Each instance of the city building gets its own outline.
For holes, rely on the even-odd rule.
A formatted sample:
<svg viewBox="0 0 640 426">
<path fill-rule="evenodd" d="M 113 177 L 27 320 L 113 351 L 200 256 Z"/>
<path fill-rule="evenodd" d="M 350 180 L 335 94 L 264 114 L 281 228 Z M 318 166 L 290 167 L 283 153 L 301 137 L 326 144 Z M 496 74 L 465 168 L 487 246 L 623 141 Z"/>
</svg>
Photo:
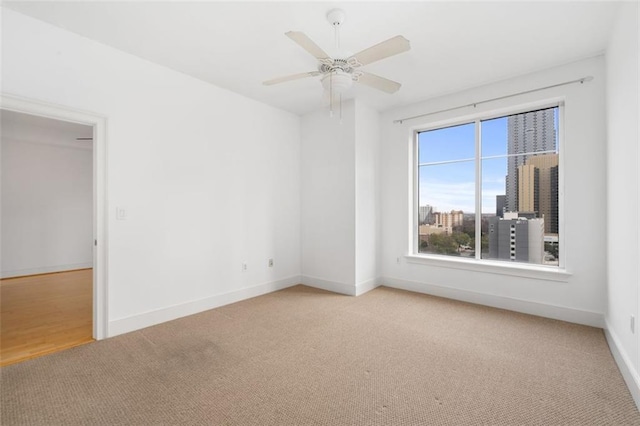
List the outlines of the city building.
<svg viewBox="0 0 640 426">
<path fill-rule="evenodd" d="M 549 168 L 550 181 L 549 214 L 545 219 L 545 234 L 553 234 L 558 235 L 559 231 L 558 215 L 559 209 L 559 167 L 557 165 Z M 547 223 L 549 227 L 547 229 Z"/>
<path fill-rule="evenodd" d="M 518 167 L 527 164 L 527 160 L 536 155 L 530 153 L 556 150 L 556 140 L 553 108 L 526 113 L 513 115 L 508 117 L 507 130 L 508 139 L 507 144 L 508 158 L 506 182 L 506 193 L 505 208 L 509 211 L 518 211 Z"/>
<path fill-rule="evenodd" d="M 542 264 L 544 257 L 544 219 L 529 219 L 521 217 L 500 219 L 502 218 L 494 217 L 489 220 L 489 258 L 494 259 L 515 261 Z"/>
<path fill-rule="evenodd" d="M 539 217 L 545 218 L 545 233 L 558 233 L 558 154 L 546 154 L 531 157 L 527 160 L 527 164 L 536 168 L 538 175 L 537 180 L 538 189 L 535 191 L 538 199 L 538 207 Z"/>
<path fill-rule="evenodd" d="M 429 243 L 429 236 L 435 234 L 451 234 L 451 229 L 440 227 L 433 225 L 425 224 L 419 226 L 419 243 L 425 242 Z"/>
<path fill-rule="evenodd" d="M 419 223 L 420 225 L 427 224 L 431 223 L 432 219 L 433 207 L 429 205 L 425 205 L 423 206 L 419 206 Z"/>
<path fill-rule="evenodd" d="M 545 219 L 545 233 L 550 234 L 558 234 L 558 154 L 545 154 L 530 157 L 524 165 L 518 167 L 517 191 L 518 208 L 518 212 L 535 212 L 537 217 Z"/>
<path fill-rule="evenodd" d="M 464 215 L 463 211 L 459 210 L 453 210 L 450 212 L 434 212 L 433 215 L 434 221 L 434 225 L 451 230 L 454 227 L 463 225 Z"/>
<path fill-rule="evenodd" d="M 525 164 L 518 167 L 517 183 L 518 193 L 517 191 L 518 197 L 517 196 L 518 204 L 517 211 L 538 212 L 539 210 L 539 170 L 534 166 L 530 164 Z"/>
<path fill-rule="evenodd" d="M 506 196 L 504 195 L 497 195 L 496 198 L 496 216 L 499 217 L 503 217 L 506 205 Z"/>
</svg>

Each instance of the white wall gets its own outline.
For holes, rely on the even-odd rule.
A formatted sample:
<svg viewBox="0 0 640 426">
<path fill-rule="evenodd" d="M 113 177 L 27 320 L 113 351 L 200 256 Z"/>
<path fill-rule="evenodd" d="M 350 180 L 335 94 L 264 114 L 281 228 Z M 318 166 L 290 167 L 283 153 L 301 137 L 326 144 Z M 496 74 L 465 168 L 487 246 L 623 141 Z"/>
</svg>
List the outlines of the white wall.
<svg viewBox="0 0 640 426">
<path fill-rule="evenodd" d="M 2 9 L 2 90 L 6 93 L 96 113 L 107 117 L 108 258 L 109 334 L 113 335 L 294 284 L 300 280 L 300 126 L 298 117 L 132 56 L 9 10 Z M 125 207 L 129 216 L 123 222 L 115 219 L 115 207 Z M 269 258 L 274 258 L 274 268 L 266 266 Z M 249 264 L 246 272 L 241 272 L 241 263 Z"/>
<path fill-rule="evenodd" d="M 355 252 L 356 262 L 355 281 L 357 289 L 356 294 L 360 294 L 380 284 L 378 263 L 379 259 L 379 234 L 380 230 L 379 211 L 379 182 L 380 118 L 379 113 L 364 103 L 356 101 L 355 120 L 356 124 L 355 145 L 355 189 L 356 204 L 355 219 L 356 225 Z"/>
<path fill-rule="evenodd" d="M 85 142 L 81 145 L 72 145 L 67 141 L 75 141 L 75 137 L 87 134 L 79 124 L 76 132 L 67 131 L 27 124 L 18 120 L 6 119 L 10 114 L 3 114 L 1 136 L 1 248 L 2 258 L 0 274 L 2 278 L 91 267 L 93 259 L 92 153 L 91 142 Z M 93 131 L 88 127 L 88 135 Z"/>
<path fill-rule="evenodd" d="M 379 285 L 378 276 L 379 193 L 377 180 L 379 165 L 379 113 L 361 102 L 351 100 L 344 103 L 342 118 L 330 117 L 328 110 L 322 110 L 303 116 L 302 123 L 302 266 L 303 283 L 332 291 L 353 295 L 359 295 Z"/>
<path fill-rule="evenodd" d="M 608 302 L 606 313 L 607 331 L 610 345 L 638 405 L 640 405 L 638 343 L 640 332 L 632 333 L 630 325 L 631 314 L 638 320 L 638 289 L 639 281 L 638 266 L 640 262 L 638 223 L 639 218 L 638 201 L 640 186 L 638 180 L 639 107 L 638 102 L 639 57 L 638 48 L 638 3 L 626 3 L 621 8 L 611 36 L 606 55 L 607 89 L 606 105 L 607 109 L 607 204 Z"/>
<path fill-rule="evenodd" d="M 382 173 L 381 177 L 382 217 L 382 272 L 384 284 L 468 301 L 577 322 L 601 326 L 605 308 L 606 234 L 605 112 L 604 105 L 605 87 L 604 62 L 602 56 L 489 85 L 387 112 L 382 115 Z M 564 187 L 565 247 L 563 251 L 570 276 L 564 282 L 542 277 L 534 278 L 468 270 L 442 266 L 408 263 L 404 257 L 409 252 L 410 218 L 409 210 L 411 171 L 410 162 L 411 128 L 461 116 L 500 110 L 556 98 L 565 99 L 564 170 Z M 451 112 L 396 124 L 393 120 L 573 80 L 588 75 L 595 77 L 590 83 L 568 85 Z"/>
<path fill-rule="evenodd" d="M 301 177 L 302 203 L 302 267 L 303 283 L 347 294 L 354 294 L 355 282 L 355 238 L 356 234 L 355 211 L 355 105 L 353 101 L 343 103 L 342 120 L 335 116 L 330 118 L 328 110 L 321 110 L 302 117 Z"/>
</svg>

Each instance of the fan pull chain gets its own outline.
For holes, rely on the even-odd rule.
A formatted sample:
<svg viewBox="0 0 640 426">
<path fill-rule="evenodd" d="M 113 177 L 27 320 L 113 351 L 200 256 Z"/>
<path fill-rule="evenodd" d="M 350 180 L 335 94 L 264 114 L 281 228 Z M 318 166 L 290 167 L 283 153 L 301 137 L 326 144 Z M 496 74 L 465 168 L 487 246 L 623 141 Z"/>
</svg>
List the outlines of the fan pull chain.
<svg viewBox="0 0 640 426">
<path fill-rule="evenodd" d="M 342 100 L 342 94 L 339 95 L 340 107 L 340 124 L 342 124 L 342 117 L 343 119 L 342 108 L 343 103 Z"/>
</svg>

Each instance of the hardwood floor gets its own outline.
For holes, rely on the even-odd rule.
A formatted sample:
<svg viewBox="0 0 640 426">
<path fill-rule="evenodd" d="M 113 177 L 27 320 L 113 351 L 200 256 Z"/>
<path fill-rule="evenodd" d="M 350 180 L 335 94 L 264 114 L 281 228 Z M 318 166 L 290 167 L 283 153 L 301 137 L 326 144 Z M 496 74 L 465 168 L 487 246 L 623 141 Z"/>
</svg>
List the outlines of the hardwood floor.
<svg viewBox="0 0 640 426">
<path fill-rule="evenodd" d="M 94 341 L 92 335 L 92 269 L 80 270 L 0 280 L 0 367 Z"/>
</svg>

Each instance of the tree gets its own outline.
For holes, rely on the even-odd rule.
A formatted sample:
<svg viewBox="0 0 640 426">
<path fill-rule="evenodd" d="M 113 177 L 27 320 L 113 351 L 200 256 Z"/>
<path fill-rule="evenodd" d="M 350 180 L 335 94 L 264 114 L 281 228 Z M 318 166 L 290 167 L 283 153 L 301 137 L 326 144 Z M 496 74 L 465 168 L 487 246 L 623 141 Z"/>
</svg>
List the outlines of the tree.
<svg viewBox="0 0 640 426">
<path fill-rule="evenodd" d="M 458 245 L 452 236 L 445 234 L 431 234 L 429 240 L 430 246 L 435 253 L 442 254 L 458 254 Z"/>
<path fill-rule="evenodd" d="M 481 240 L 481 250 L 483 251 L 488 250 L 489 246 L 489 239 L 488 235 L 482 235 Z M 475 249 L 475 246 L 476 242 L 475 238 L 471 238 L 469 243 L 468 245 Z"/>
<path fill-rule="evenodd" d="M 468 246 L 471 241 L 471 237 L 466 233 L 462 232 L 454 232 L 452 236 L 454 240 L 458 245 L 458 247 L 463 246 Z"/>
<path fill-rule="evenodd" d="M 489 239 L 488 235 L 482 235 L 481 238 L 481 250 L 483 251 L 488 250 L 489 246 Z"/>
<path fill-rule="evenodd" d="M 461 231 L 466 234 L 473 238 L 475 237 L 475 219 L 465 219 L 463 222 Z"/>
</svg>

